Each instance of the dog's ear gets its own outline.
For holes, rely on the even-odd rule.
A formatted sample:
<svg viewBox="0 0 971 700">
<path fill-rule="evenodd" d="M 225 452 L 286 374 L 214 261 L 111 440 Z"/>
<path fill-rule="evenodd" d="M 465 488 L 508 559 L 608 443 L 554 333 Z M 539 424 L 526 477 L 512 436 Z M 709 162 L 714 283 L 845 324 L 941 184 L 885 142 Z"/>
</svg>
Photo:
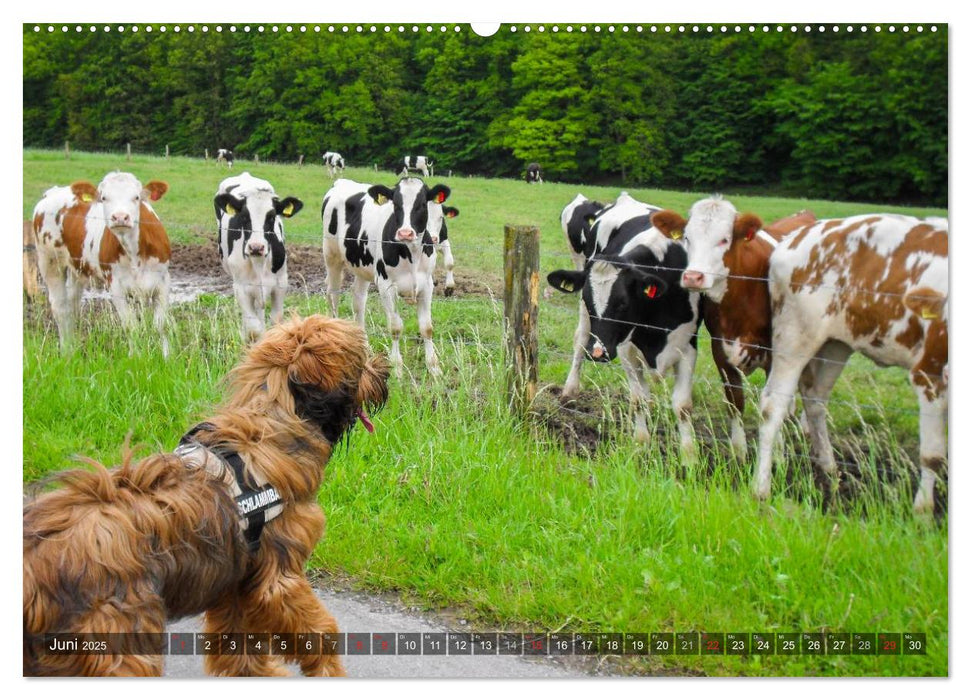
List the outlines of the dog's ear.
<svg viewBox="0 0 971 700">
<path fill-rule="evenodd" d="M 327 391 L 314 384 L 301 382 L 290 376 L 287 381 L 294 403 L 294 411 L 296 415 L 318 427 L 329 443 L 337 444 L 344 434 L 353 424 L 356 418 L 356 408 L 354 398 L 343 388 Z"/>
<path fill-rule="evenodd" d="M 389 365 L 383 356 L 376 355 L 369 358 L 362 373 L 358 389 L 358 400 L 360 405 L 365 406 L 372 411 L 378 410 L 386 403 L 388 396 L 387 380 L 389 375 Z"/>
</svg>

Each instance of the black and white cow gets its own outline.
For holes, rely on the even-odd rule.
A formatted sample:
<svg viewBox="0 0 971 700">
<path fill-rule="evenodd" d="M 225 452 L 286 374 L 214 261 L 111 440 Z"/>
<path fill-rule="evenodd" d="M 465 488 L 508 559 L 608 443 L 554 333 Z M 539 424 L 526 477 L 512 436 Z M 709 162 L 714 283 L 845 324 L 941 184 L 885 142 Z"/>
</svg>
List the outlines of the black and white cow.
<svg viewBox="0 0 971 700">
<path fill-rule="evenodd" d="M 415 170 L 421 172 L 423 177 L 434 177 L 433 161 L 423 155 L 415 156 L 408 156 L 406 155 L 403 160 L 403 169 L 399 175 L 401 177 L 408 177 L 410 171 Z"/>
<path fill-rule="evenodd" d="M 232 150 L 223 148 L 217 149 L 216 162 L 219 163 L 226 163 L 229 168 L 232 168 L 234 163 L 234 155 Z"/>
<path fill-rule="evenodd" d="M 327 274 L 327 290 L 332 312 L 336 318 L 342 277 L 345 266 L 353 273 L 353 307 L 355 318 L 363 328 L 367 292 L 371 282 L 376 283 L 392 337 L 392 346 L 388 357 L 399 376 L 403 363 L 399 347 L 403 324 L 396 308 L 397 296 L 401 294 L 417 304 L 418 325 L 424 342 L 426 366 L 434 376 L 441 373 L 433 341 L 431 302 L 439 232 L 433 227 L 444 223 L 445 215 L 442 206 L 451 190 L 441 183 L 429 189 L 421 179 L 405 177 L 394 187 L 364 184 L 339 178 L 325 196 L 322 207 L 323 249 Z"/>
<path fill-rule="evenodd" d="M 667 237 L 652 225 L 651 216 L 658 208 L 637 201 L 624 193 L 614 204 L 604 208 L 594 221 L 591 232 L 595 239 L 594 248 L 582 271 L 560 270 L 548 274 L 548 283 L 561 291 L 569 293 L 580 292 L 589 318 L 589 332 L 584 344 L 585 353 L 598 362 L 607 362 L 619 356 L 628 380 L 635 423 L 635 438 L 643 443 L 650 440 L 645 414 L 650 400 L 650 390 L 642 371 L 648 368 L 658 379 L 673 369 L 676 376 L 672 401 L 683 453 L 690 456 L 694 450 L 693 430 L 690 419 L 692 378 L 697 355 L 697 333 L 701 319 L 699 309 L 700 295 L 681 289 L 680 280 L 687 258 L 684 248 Z"/>
<path fill-rule="evenodd" d="M 433 242 L 437 242 L 438 248 L 441 253 L 445 274 L 444 296 L 449 297 L 454 294 L 455 282 L 453 271 L 455 264 L 448 235 L 447 219 L 454 218 L 459 215 L 459 209 L 441 204 L 431 200 L 428 205 L 429 211 L 428 230 Z"/>
<path fill-rule="evenodd" d="M 593 252 L 595 238 L 590 232 L 597 215 L 605 207 L 602 203 L 588 199 L 579 193 L 561 212 L 561 225 L 568 242 L 575 268 L 579 271 L 583 270 L 587 259 Z M 564 398 L 575 398 L 579 391 L 581 370 L 586 354 L 584 347 L 590 331 L 590 324 L 586 306 L 581 298 L 579 304 L 577 328 L 575 332 L 571 368 L 564 386 L 562 394 Z M 622 192 L 621 198 L 627 194 Z"/>
<path fill-rule="evenodd" d="M 541 170 L 539 163 L 533 162 L 528 164 L 526 170 L 526 179 L 527 183 L 542 183 Z"/>
<path fill-rule="evenodd" d="M 249 340 L 258 338 L 265 330 L 265 309 L 268 298 L 271 305 L 270 321 L 273 325 L 281 320 L 288 282 L 282 218 L 290 218 L 301 210 L 303 203 L 295 197 L 279 198 L 270 183 L 244 172 L 238 176 L 229 177 L 221 182 L 214 198 L 215 214 L 220 233 L 219 242 L 220 257 L 224 268 L 233 279 L 234 293 L 242 311 L 243 337 Z"/>
<path fill-rule="evenodd" d="M 345 167 L 345 161 L 341 154 L 336 152 L 327 151 L 322 156 L 324 164 L 328 169 L 330 177 L 333 178 L 342 174 Z"/>
</svg>

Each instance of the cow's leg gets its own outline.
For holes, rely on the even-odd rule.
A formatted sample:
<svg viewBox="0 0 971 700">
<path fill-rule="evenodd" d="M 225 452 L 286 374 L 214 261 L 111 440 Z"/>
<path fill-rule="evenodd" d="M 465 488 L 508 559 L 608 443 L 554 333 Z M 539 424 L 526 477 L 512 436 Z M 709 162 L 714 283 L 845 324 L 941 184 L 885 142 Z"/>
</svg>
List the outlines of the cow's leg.
<svg viewBox="0 0 971 700">
<path fill-rule="evenodd" d="M 426 365 L 430 373 L 434 376 L 438 376 L 442 374 L 433 341 L 433 326 L 431 314 L 431 304 L 434 288 L 431 274 L 427 274 L 423 283 L 419 286 L 417 297 L 417 315 L 419 328 L 424 345 Z"/>
<path fill-rule="evenodd" d="M 443 257 L 443 262 L 445 270 L 445 284 L 444 295 L 447 297 L 454 295 L 455 281 L 453 273 L 455 262 L 451 252 L 450 240 L 445 240 L 440 246 Z"/>
<path fill-rule="evenodd" d="M 368 290 L 370 286 L 370 281 L 356 276 L 355 275 L 352 288 L 352 304 L 355 321 L 363 328 L 365 328 L 365 315 Z"/>
<path fill-rule="evenodd" d="M 795 393 L 803 370 L 811 357 L 815 347 L 807 353 L 805 349 L 799 348 L 796 344 L 804 339 L 803 334 L 793 333 L 789 336 L 796 341 L 783 344 L 783 338 L 776 332 L 772 345 L 776 349 L 774 361 L 761 396 L 761 410 L 762 422 L 759 432 L 759 462 L 754 483 L 754 492 L 757 497 L 764 500 L 769 497 L 771 490 L 773 451 L 777 435 L 788 412 L 789 405 Z"/>
<path fill-rule="evenodd" d="M 337 244 L 337 238 L 332 242 L 326 240 L 327 235 L 325 232 L 324 249 L 324 266 L 327 270 L 327 298 L 330 302 L 330 315 L 338 319 L 337 306 L 340 302 L 341 294 L 341 283 L 344 279 L 344 259 Z"/>
<path fill-rule="evenodd" d="M 115 309 L 120 321 L 124 328 L 130 331 L 134 327 L 135 320 L 128 297 L 128 289 L 119 280 L 119 276 L 115 276 L 112 280 L 109 291 Z"/>
<path fill-rule="evenodd" d="M 724 393 L 729 409 L 731 428 L 731 444 L 734 455 L 741 461 L 746 457 L 747 449 L 743 420 L 745 399 L 743 382 L 744 376 L 741 370 L 729 361 L 721 340 L 713 339 L 711 343 L 712 355 L 722 381 Z"/>
<path fill-rule="evenodd" d="M 170 350 L 168 335 L 168 315 L 170 284 L 170 277 L 167 269 L 162 273 L 159 285 L 155 288 L 154 311 L 154 324 L 160 338 L 163 357 L 167 358 Z"/>
<path fill-rule="evenodd" d="M 682 455 L 689 460 L 695 456 L 695 443 L 693 427 L 691 422 L 692 400 L 691 388 L 697 356 L 697 349 L 689 344 L 682 352 L 675 368 L 676 377 L 672 394 L 672 405 L 678 427 Z"/>
<path fill-rule="evenodd" d="M 831 442 L 828 434 L 826 405 L 833 388 L 852 350 L 845 344 L 835 341 L 831 341 L 822 346 L 802 373 L 799 382 L 800 392 L 803 397 L 803 404 L 807 433 L 810 440 L 812 460 L 815 468 L 819 470 L 827 481 L 826 488 L 832 488 L 830 493 L 835 494 L 838 486 L 838 471 Z"/>
<path fill-rule="evenodd" d="M 284 301 L 288 287 L 288 280 L 286 264 L 273 276 L 270 290 L 270 312 L 269 317 L 271 325 L 276 325 L 282 320 L 284 308 Z"/>
<path fill-rule="evenodd" d="M 947 461 L 946 425 L 948 404 L 946 390 L 939 378 L 932 377 L 929 388 L 927 378 L 919 378 L 917 372 L 912 372 L 911 379 L 917 392 L 920 415 L 919 427 L 921 476 L 913 507 L 915 514 L 932 514 L 934 507 L 934 489 L 937 482 L 944 479 Z"/>
<path fill-rule="evenodd" d="M 38 258 L 39 267 L 47 289 L 52 311 L 58 328 L 60 346 L 62 351 L 67 351 L 72 341 L 74 328 L 73 303 L 70 297 L 73 289 L 70 269 L 59 267 L 55 261 L 40 251 Z"/>
<path fill-rule="evenodd" d="M 632 343 L 628 341 L 618 345 L 618 356 L 627 378 L 630 395 L 631 408 L 635 425 L 634 436 L 637 441 L 645 444 L 650 442 L 650 433 L 647 426 L 646 415 L 651 399 L 651 390 L 643 375 L 642 356 L 639 349 Z"/>
<path fill-rule="evenodd" d="M 262 304 L 257 305 L 257 300 L 262 301 L 261 286 L 257 283 L 249 284 L 242 280 L 234 281 L 234 292 L 242 313 L 242 337 L 245 342 L 257 340 L 262 334 L 264 330 L 264 309 Z"/>
<path fill-rule="evenodd" d="M 396 376 L 400 378 L 402 375 L 403 361 L 400 350 L 400 339 L 403 329 L 403 322 L 396 309 L 397 295 L 397 289 L 390 281 L 379 278 L 377 284 L 380 298 L 385 311 L 392 342 L 388 358 Z"/>
<path fill-rule="evenodd" d="M 579 303 L 578 324 L 574 334 L 573 343 L 573 353 L 570 370 L 563 389 L 562 396 L 567 399 L 575 398 L 579 392 L 580 384 L 580 374 L 586 354 L 585 345 L 590 333 L 590 318 L 585 304 L 581 298 Z"/>
</svg>

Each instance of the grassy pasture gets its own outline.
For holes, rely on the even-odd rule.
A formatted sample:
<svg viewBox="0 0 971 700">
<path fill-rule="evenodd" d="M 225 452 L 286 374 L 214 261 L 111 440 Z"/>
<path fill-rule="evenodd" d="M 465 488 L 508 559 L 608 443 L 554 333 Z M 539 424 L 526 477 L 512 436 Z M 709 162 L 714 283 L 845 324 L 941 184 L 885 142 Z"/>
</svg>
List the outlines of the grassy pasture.
<svg viewBox="0 0 971 700">
<path fill-rule="evenodd" d="M 567 373 L 577 298 L 556 294 L 540 306 L 541 389 L 534 426 L 518 426 L 507 414 L 502 393 L 501 298 L 482 295 L 435 299 L 433 314 L 444 377 L 433 382 L 424 370 L 413 309 L 404 303 L 406 377 L 393 381 L 390 403 L 376 418 L 374 436 L 358 431 L 330 463 L 320 500 L 328 516 L 328 532 L 312 560 L 314 568 L 363 588 L 395 592 L 413 604 L 459 610 L 477 630 L 792 632 L 926 632 L 927 656 L 679 656 L 624 660 L 631 671 L 769 675 L 946 675 L 948 635 L 947 520 L 929 524 L 910 518 L 908 472 L 916 448 L 917 408 L 904 373 L 854 357 L 834 392 L 831 426 L 841 459 L 858 467 L 861 483 L 837 509 L 822 511 L 799 436 L 790 433 L 786 469 L 776 476 L 772 502 L 759 506 L 747 493 L 752 463 L 737 464 L 720 440 L 727 436 L 722 394 L 704 336 L 701 340 L 694 396 L 696 429 L 703 445 L 701 461 L 682 465 L 673 446 L 667 388 L 657 391 L 656 442 L 642 447 L 631 440 L 622 373 L 617 365 L 584 367 L 584 392 L 576 409 L 563 411 L 554 395 Z M 172 309 L 172 358 L 163 362 L 153 330 L 144 327 L 129 347 L 105 302 L 86 303 L 78 350 L 66 357 L 58 352 L 56 330 L 44 303 L 24 309 L 24 483 L 72 465 L 72 455 L 82 454 L 111 463 L 128 431 L 143 450 L 168 449 L 220 396 L 220 379 L 241 353 L 238 311 L 232 298 L 206 295 Z M 537 224 L 542 230 L 543 272 L 571 265 L 559 226 L 559 211 L 578 192 L 609 200 L 618 190 L 476 178 L 434 178 L 452 186 L 452 203 L 463 213 L 449 225 L 458 271 L 474 275 L 500 293 L 502 223 Z M 214 238 L 211 198 L 226 170 L 200 160 L 117 155 L 26 151 L 24 155 L 24 216 L 47 187 L 86 178 L 95 183 L 110 169 L 130 170 L 143 180 L 167 179 L 171 189 L 156 208 L 176 242 L 211 245 Z M 278 193 L 303 198 L 306 208 L 286 225 L 290 243 L 320 245 L 319 205 L 330 181 L 323 166 L 237 163 L 233 173 L 246 169 L 273 182 Z M 773 219 L 809 207 L 822 217 L 895 209 L 883 206 L 775 198 L 731 197 L 736 207 Z M 635 198 L 684 211 L 703 194 L 630 189 Z M 368 329 L 376 348 L 387 340 L 379 301 L 369 300 Z M 292 294 L 286 305 L 301 313 L 325 312 L 326 302 L 315 294 Z M 760 374 L 753 378 L 746 425 L 754 448 Z M 393 174 L 350 168 L 348 178 L 393 184 Z"/>
</svg>

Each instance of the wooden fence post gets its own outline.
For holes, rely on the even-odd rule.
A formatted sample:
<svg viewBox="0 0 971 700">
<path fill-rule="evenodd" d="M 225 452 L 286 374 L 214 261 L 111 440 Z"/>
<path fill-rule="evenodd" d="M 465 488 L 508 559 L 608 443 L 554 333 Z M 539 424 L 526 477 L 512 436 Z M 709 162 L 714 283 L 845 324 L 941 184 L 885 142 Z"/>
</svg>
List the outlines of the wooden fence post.
<svg viewBox="0 0 971 700">
<path fill-rule="evenodd" d="M 255 153 L 254 156 L 254 162 L 255 164 L 259 164 L 259 157 L 258 153 Z"/>
<path fill-rule="evenodd" d="M 504 308 L 507 366 L 507 391 L 510 407 L 518 416 L 525 416 L 536 396 L 538 377 L 538 324 L 539 278 L 539 228 L 534 226 L 513 226 L 507 224 L 504 229 Z"/>
<path fill-rule="evenodd" d="M 66 139 L 64 148 L 65 150 L 65 158 L 69 160 L 70 160 L 70 147 L 68 139 L 67 141 Z"/>
<path fill-rule="evenodd" d="M 300 154 L 298 160 L 298 166 L 302 166 L 304 162 L 304 155 L 302 154 Z"/>
<path fill-rule="evenodd" d="M 170 145 L 166 144 L 165 149 L 165 158 L 166 160 L 169 159 L 170 151 L 169 146 Z"/>
<path fill-rule="evenodd" d="M 126 144 L 126 158 L 129 162 L 131 159 L 131 146 L 130 142 Z"/>
<path fill-rule="evenodd" d="M 209 160 L 209 152 L 207 147 L 205 150 L 205 161 L 208 162 Z"/>
</svg>

